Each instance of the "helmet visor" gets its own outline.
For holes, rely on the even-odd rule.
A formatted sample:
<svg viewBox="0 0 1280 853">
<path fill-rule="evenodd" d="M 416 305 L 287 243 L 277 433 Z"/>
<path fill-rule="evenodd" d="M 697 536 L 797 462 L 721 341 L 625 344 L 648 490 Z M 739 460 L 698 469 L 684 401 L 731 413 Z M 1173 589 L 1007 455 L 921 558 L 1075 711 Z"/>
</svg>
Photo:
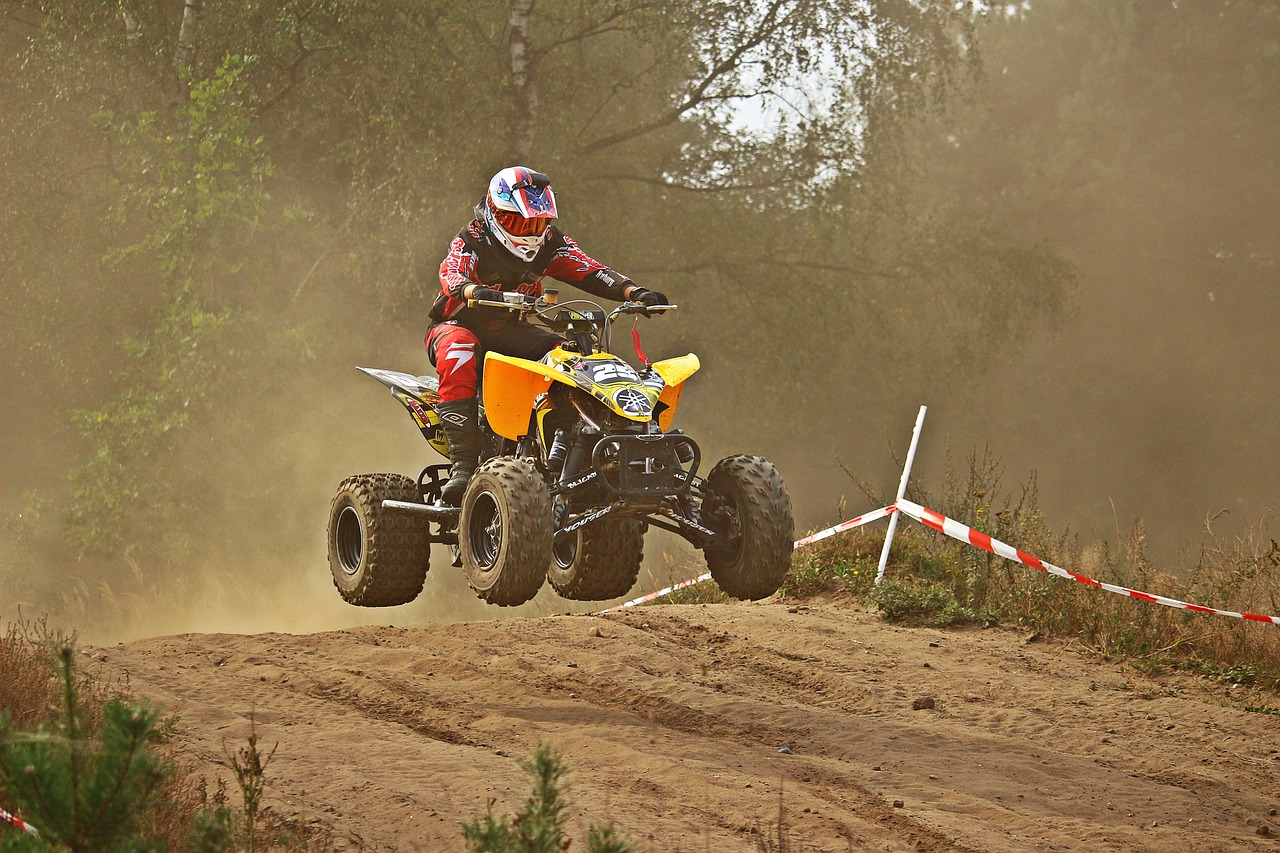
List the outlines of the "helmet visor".
<svg viewBox="0 0 1280 853">
<path fill-rule="evenodd" d="M 530 218 L 525 217 L 517 212 L 499 209 L 490 202 L 489 209 L 494 218 L 501 227 L 511 235 L 515 237 L 530 237 L 543 235 L 554 218 L 549 216 Z"/>
</svg>

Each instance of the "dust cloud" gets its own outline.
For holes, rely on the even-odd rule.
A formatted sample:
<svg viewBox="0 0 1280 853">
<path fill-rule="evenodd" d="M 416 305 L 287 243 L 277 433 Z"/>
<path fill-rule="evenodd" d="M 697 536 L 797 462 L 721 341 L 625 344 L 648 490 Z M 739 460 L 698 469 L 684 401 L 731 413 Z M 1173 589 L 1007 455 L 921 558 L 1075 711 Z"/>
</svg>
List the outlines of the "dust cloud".
<svg viewBox="0 0 1280 853">
<path fill-rule="evenodd" d="M 1146 520 L 1151 555 L 1173 567 L 1198 539 L 1206 514 L 1229 509 L 1219 528 L 1263 515 L 1276 505 L 1280 457 L 1273 438 L 1278 405 L 1272 375 L 1280 353 L 1273 327 L 1277 292 L 1250 298 L 1213 273 L 1233 261 L 1215 260 L 1195 269 L 1152 271 L 1128 259 L 1133 247 L 1119 240 L 1103 252 L 1100 238 L 1081 259 L 1078 310 L 1054 333 L 1037 335 L 968 384 L 903 389 L 901 399 L 871 413 L 850 399 L 826 412 L 795 412 L 761 421 L 754 440 L 723 441 L 717 429 L 723 404 L 716 371 L 690 380 L 681 419 L 710 461 L 733 452 L 756 452 L 775 460 L 791 489 L 799 529 L 813 529 L 872 508 L 838 462 L 891 496 L 919 403 L 930 405 L 914 479 L 932 494 L 941 488 L 948 449 L 954 466 L 973 448 L 989 447 L 1005 467 L 1005 486 L 1013 490 L 1035 472 L 1049 524 L 1116 542 L 1138 516 Z M 243 459 L 212 459 L 224 526 L 215 532 L 218 552 L 166 570 L 184 574 L 181 584 L 148 583 L 123 600 L 93 583 L 94 567 L 61 547 L 46 551 L 40 571 L 46 586 L 66 585 L 62 608 L 86 638 L 99 642 L 182 632 L 309 632 L 351 625 L 499 618 L 591 609 L 556 598 L 549 588 L 523 608 L 497 609 L 478 602 L 443 548 L 436 547 L 423 596 L 409 606 L 371 610 L 347 606 L 331 586 L 324 550 L 328 501 L 339 479 L 356 473 L 386 470 L 411 474 L 436 459 L 400 407 L 381 386 L 354 371 L 354 364 L 428 372 L 416 335 L 410 333 L 384 350 L 316 367 L 291 382 L 308 388 L 302 431 L 296 421 L 271 424 L 245 414 L 227 418 L 223 428 L 246 431 L 241 441 L 259 446 Z M 65 449 L 76 440 L 50 416 L 42 436 L 9 424 L 2 458 L 6 510 L 13 511 L 26 488 L 57 483 Z M 696 555 L 669 536 L 659 543 L 652 531 L 647 539 L 649 589 L 702 571 Z M 259 483 L 257 458 L 262 451 L 289 462 L 290 480 Z M 236 515 L 238 495 L 269 490 L 271 512 L 250 518 Z M 20 602 L 5 600 L 7 615 Z"/>
<path fill-rule="evenodd" d="M 1004 487 L 1015 492 L 1034 472 L 1047 521 L 1053 528 L 1117 542 L 1142 517 L 1152 557 L 1172 570 L 1192 559 L 1207 516 L 1228 510 L 1216 525 L 1225 533 L 1280 506 L 1278 420 L 1280 204 L 1274 140 L 1280 136 L 1276 110 L 1248 112 L 1242 99 L 1235 129 L 1196 111 L 1236 84 L 1229 64 L 1195 91 L 1183 80 L 1186 103 L 1146 103 L 1141 89 L 1107 103 L 1102 137 L 1091 143 L 1090 128 L 1059 126 L 1083 96 L 1060 81 L 1089 79 L 1073 41 L 1003 32 L 990 47 L 991 80 L 977 100 L 920 132 L 931 169 L 917 193 L 970 208 L 1006 240 L 1045 242 L 1078 272 L 1070 309 L 1055 328 L 1040 324 L 983 364 L 911 366 L 912 352 L 899 352 L 894 363 L 847 364 L 848 381 L 821 390 L 822 406 L 796 409 L 788 391 L 806 386 L 805 360 L 822 356 L 824 342 L 808 340 L 805 329 L 778 328 L 778 351 L 727 364 L 708 341 L 715 303 L 646 325 L 645 349 L 655 358 L 695 351 L 707 366 L 683 396 L 680 422 L 702 445 L 706 467 L 729 453 L 758 453 L 775 461 L 791 489 L 798 529 L 814 529 L 872 508 L 841 464 L 890 497 L 919 404 L 930 406 L 914 480 L 930 495 L 941 490 L 949 451 L 953 466 L 986 447 L 1004 464 Z M 412 474 L 438 460 L 385 389 L 355 371 L 355 364 L 424 373 L 430 370 L 420 345 L 426 312 L 389 316 L 324 268 L 295 300 L 316 254 L 290 254 L 278 284 L 281 320 L 300 328 L 299 357 L 261 366 L 236 361 L 235 396 L 216 399 L 217 418 L 203 422 L 185 464 L 201 469 L 203 530 L 171 545 L 181 563 L 142 564 L 131 552 L 83 558 L 56 533 L 71 487 L 65 475 L 89 450 L 69 411 L 102 404 L 120 348 L 115 326 L 128 316 L 110 272 L 72 275 L 73 262 L 46 245 L 44 256 L 16 260 L 27 277 L 5 279 L 0 398 L 0 514 L 0 614 L 51 612 L 96 642 L 187 631 L 313 631 L 350 625 L 492 618 L 587 609 L 544 593 L 524 608 L 496 609 L 478 602 L 438 547 L 422 598 L 404 607 L 364 611 L 344 604 L 331 586 L 324 551 L 329 498 L 343 477 L 376 470 Z M 651 532 L 647 540 L 646 583 L 655 586 L 702 571 L 696 555 L 673 538 Z M 436 222 L 420 242 L 425 256 L 441 255 L 472 200 L 459 194 L 456 221 Z M 65 265 L 64 290 L 48 295 L 31 283 L 32 269 Z M 698 281 L 646 281 L 697 308 Z M 45 326 L 20 326 L 16 305 L 32 315 L 47 301 Z M 1078 164 L 1106 161 L 1105 181 Z M 1055 19 L 1070 23 L 1069 3 Z"/>
<path fill-rule="evenodd" d="M 898 475 L 886 449 L 904 453 L 918 404 L 931 406 L 915 474 L 930 494 L 941 490 L 949 448 L 953 467 L 963 468 L 965 455 L 988 448 L 1004 465 L 1004 487 L 1014 492 L 1034 474 L 1047 520 L 1054 528 L 1116 543 L 1142 518 L 1150 555 L 1169 569 L 1190 567 L 1210 517 L 1216 532 L 1229 536 L 1280 507 L 1280 447 L 1277 443 L 1280 295 L 1280 85 L 1273 47 L 1278 22 L 1273 9 L 1246 3 L 1132 4 L 1036 2 L 995 17 L 978 33 L 986 74 L 975 98 L 924 129 L 918 141 L 925 180 L 918 196 L 968 210 L 1013 243 L 1043 241 L 1077 270 L 1076 290 L 1060 323 L 1026 327 L 1023 343 L 955 373 L 951 363 L 928 364 L 924 376 L 902 377 L 917 353 L 899 352 L 900 367 L 849 365 L 851 372 L 877 371 L 875 386 L 889 389 L 870 418 L 864 410 L 870 394 L 833 394 L 832 405 L 799 440 L 806 451 L 786 454 L 806 523 L 822 522 L 841 494 L 857 495 L 832 464 L 835 457 L 891 494 Z"/>
</svg>

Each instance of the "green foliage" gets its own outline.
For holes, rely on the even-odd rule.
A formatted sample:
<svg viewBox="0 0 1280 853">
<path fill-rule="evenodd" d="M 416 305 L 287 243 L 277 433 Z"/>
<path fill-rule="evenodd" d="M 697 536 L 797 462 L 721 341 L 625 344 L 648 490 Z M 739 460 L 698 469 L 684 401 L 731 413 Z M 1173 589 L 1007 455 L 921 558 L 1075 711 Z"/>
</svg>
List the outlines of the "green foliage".
<svg viewBox="0 0 1280 853">
<path fill-rule="evenodd" d="M 189 292 L 179 293 L 148 338 L 131 344 L 136 359 L 130 373 L 137 377 L 103 408 L 75 412 L 75 423 L 95 452 L 85 464 L 69 473 L 73 499 L 68 510 L 68 536 L 84 552 L 116 551 L 138 543 L 143 530 L 194 529 L 195 519 L 190 496 L 184 494 L 186 483 L 155 479 L 154 468 L 175 455 L 181 446 L 181 433 L 190 423 L 193 402 L 197 413 L 216 378 L 219 365 L 206 353 L 218 345 L 220 333 L 228 321 L 228 315 L 205 312 Z"/>
<path fill-rule="evenodd" d="M 549 746 L 540 744 L 530 762 L 522 762 L 522 766 L 532 779 L 534 788 L 521 810 L 512 818 L 494 816 L 491 805 L 488 814 L 462 826 L 469 853 L 558 853 L 569 845 L 564 834 L 564 802 L 562 798 L 562 779 L 565 769 Z M 618 836 L 611 825 L 602 827 L 592 825 L 588 835 L 588 850 L 592 853 L 626 853 L 631 847 Z"/>
<path fill-rule="evenodd" d="M 879 527 L 861 528 L 823 540 L 795 552 L 791 569 L 778 592 L 783 599 L 800 599 L 821 594 L 846 594 L 856 597 L 865 596 L 873 587 L 878 565 L 879 552 L 883 539 L 883 532 Z"/>
<path fill-rule="evenodd" d="M 84 552 L 117 552 L 135 546 L 145 530 L 197 530 L 187 482 L 155 477 L 155 470 L 178 466 L 182 432 L 190 425 L 192 415 L 205 413 L 200 403 L 218 392 L 217 381 L 226 369 L 218 355 L 222 334 L 232 318 L 228 309 L 210 311 L 200 294 L 214 253 L 228 250 L 231 237 L 252 226 L 266 197 L 261 186 L 272 170 L 261 149 L 262 138 L 250 136 L 244 75 L 251 63 L 242 57 L 227 56 L 209 78 L 193 83 L 184 104 L 165 119 L 153 111 L 123 122 L 104 109 L 95 117 L 121 154 L 116 164 L 121 189 L 113 206 L 120 232 L 136 240 L 109 253 L 108 260 L 143 272 L 149 268 L 164 284 L 164 296 L 155 309 L 155 325 L 124 342 L 129 362 L 121 391 L 102 408 L 77 411 L 75 424 L 94 452 L 85 464 L 71 471 L 72 501 L 68 513 L 70 539 Z"/>
<path fill-rule="evenodd" d="M 730 600 L 726 594 L 713 582 L 708 581 L 689 585 L 678 589 L 666 596 L 648 604 L 699 604 L 722 603 Z M 705 571 L 705 566 L 699 561 L 697 565 L 686 565 L 683 573 L 685 577 L 694 576 Z M 682 581 L 673 577 L 668 579 L 667 585 L 674 585 Z"/>
<path fill-rule="evenodd" d="M 154 841 L 138 836 L 141 813 L 154 803 L 170 771 L 149 745 L 159 716 L 153 707 L 112 699 L 103 706 L 101 726 L 97 733 L 90 732 L 90 710 L 79 693 L 74 666 L 74 651 L 68 644 L 59 651 L 59 672 L 62 688 L 62 716 L 56 723 L 43 725 L 32 732 L 15 732 L 7 716 L 0 720 L 0 783 L 41 833 L 37 849 L 49 846 L 78 851 L 117 851 L 154 849 Z"/>
<path fill-rule="evenodd" d="M 231 809 L 225 805 L 220 804 L 198 810 L 193 816 L 186 846 L 187 853 L 219 853 L 236 849 L 235 818 Z"/>
<path fill-rule="evenodd" d="M 109 252 L 108 260 L 115 263 L 140 256 L 157 265 L 168 282 L 189 286 L 191 278 L 214 251 L 231 249 L 228 241 L 256 223 L 266 197 L 263 185 L 274 170 L 263 149 L 263 136 L 251 134 L 253 106 L 245 80 L 254 60 L 228 54 L 207 79 L 194 81 L 182 106 L 169 113 L 150 111 L 121 119 L 105 108 L 93 117 L 118 155 L 115 164 L 119 185 L 113 211 L 122 237 L 136 236 L 137 241 Z"/>
<path fill-rule="evenodd" d="M 961 624 L 978 624 L 984 627 L 990 627 L 998 622 L 998 616 L 994 611 L 987 609 L 976 610 L 961 604 L 949 588 L 940 583 L 932 581 L 902 581 L 889 579 L 874 588 L 873 599 L 877 607 L 887 620 L 914 626 L 945 627 Z"/>
<path fill-rule="evenodd" d="M 163 750 L 178 725 L 177 717 L 162 717 L 154 706 L 118 696 L 118 686 L 77 672 L 74 646 L 38 621 L 11 624 L 0 643 L 0 786 L 1 800 L 39 830 L 40 835 L 0 831 L 0 849 L 30 853 L 47 850 L 100 851 L 186 850 L 193 853 L 267 849 L 304 850 L 316 847 L 301 834 L 272 820 L 264 822 L 260 813 L 265 767 L 269 760 L 256 750 L 256 730 L 230 760 L 244 796 L 241 809 L 230 808 L 222 786 L 210 797 L 203 778 L 194 784 L 187 770 L 169 760 Z"/>
<path fill-rule="evenodd" d="M 1280 126 L 1279 8 L 1274 4 L 1219 0 L 1160 4 L 1141 0 L 1037 0 L 1033 3 L 992 7 L 974 33 L 987 72 L 968 98 L 955 99 L 946 112 L 929 117 L 912 141 L 933 180 L 912 184 L 929 205 L 978 211 L 1005 242 L 1052 240 L 1054 252 L 1078 268 L 1066 334 L 1021 356 L 1007 375 L 1014 386 L 965 400 L 997 434 L 1006 426 L 1011 442 L 1059 457 L 1037 461 L 1076 514 L 1072 522 L 1099 531 L 1111 526 L 1110 496 L 1121 515 L 1142 513 L 1150 518 L 1166 563 L 1175 561 L 1177 543 L 1191 540 L 1204 514 L 1225 505 L 1254 517 L 1274 505 L 1272 442 L 1262 433 L 1238 427 L 1272 417 L 1259 409 L 1280 351 L 1274 329 L 1280 294 L 1274 284 L 1280 236 L 1280 147 L 1266 143 Z M 1121 364 L 1133 383 L 1103 381 Z M 1228 448 L 1207 462 L 1206 448 Z M 1159 334 L 1135 334 L 1138 324 Z"/>
<path fill-rule="evenodd" d="M 1035 240 L 1008 241 L 977 213 L 912 197 L 900 187 L 910 174 L 909 122 L 929 114 L 976 72 L 972 17 L 948 1 L 830 0 L 760 4 L 634 0 L 539 4 L 530 26 L 530 84 L 517 86 L 510 53 L 509 2 L 328 1 L 203 4 L 192 58 L 176 61 L 180 7 L 106 0 L 21 0 L 35 26 L 0 75 L 0 307 L 0 357 L 16 374 L 0 388 L 0 430 L 34 449 L 17 489 L 36 488 L 80 562 L 48 542 L 5 573 L 49 608 L 136 609 L 186 597 L 212 566 L 234 566 L 224 585 L 244 584 L 257 568 L 244 554 L 291 554 L 313 537 L 303 496 L 329 488 L 332 437 L 315 440 L 352 412 L 343 376 L 394 340 L 419 341 L 440 257 L 492 172 L 520 158 L 554 175 L 568 230 L 592 253 L 624 272 L 681 295 L 691 320 L 658 327 L 652 348 L 705 352 L 707 406 L 756 410 L 764 420 L 808 405 L 874 411 L 922 365 L 941 361 L 973 372 L 1035 322 L 1058 311 L 1072 272 Z M 882 391 L 863 388 L 845 373 L 844 362 L 893 371 Z M 719 423 L 719 442 L 760 441 L 754 420 Z M 762 398 L 753 384 L 723 381 L 731 372 L 775 375 L 780 393 Z M 278 522 L 256 549 L 226 531 L 252 530 L 268 514 Z M 306 387 L 307 418 L 298 417 L 300 399 L 263 375 Z M 79 577 L 57 585 L 40 568 L 56 562 Z M 737 105 L 751 101 L 762 120 L 745 129 Z"/>
<path fill-rule="evenodd" d="M 1018 624 L 1043 634 L 1076 638 L 1102 655 L 1125 659 L 1142 672 L 1156 673 L 1172 667 L 1190 671 L 1217 682 L 1280 689 L 1280 639 L 1270 625 L 1175 609 L 1123 597 L 1014 563 L 913 523 L 898 528 L 883 584 L 872 586 L 883 530 L 863 527 L 799 551 L 781 593 L 791 599 L 842 593 L 873 603 L 888 621 L 927 626 Z M 1218 535 L 1210 523 L 1191 572 L 1181 579 L 1161 570 L 1147 557 L 1145 532 L 1140 520 L 1117 548 L 1103 542 L 1082 545 L 1075 536 L 1054 534 L 1040 511 L 1034 477 L 1014 498 L 1001 487 L 1002 468 L 988 451 L 971 455 L 959 471 L 949 460 L 942 494 L 919 496 L 920 503 L 1041 559 L 1095 579 L 1167 597 L 1236 612 L 1274 612 L 1280 597 L 1280 549 L 1263 520 L 1229 538 Z"/>
</svg>

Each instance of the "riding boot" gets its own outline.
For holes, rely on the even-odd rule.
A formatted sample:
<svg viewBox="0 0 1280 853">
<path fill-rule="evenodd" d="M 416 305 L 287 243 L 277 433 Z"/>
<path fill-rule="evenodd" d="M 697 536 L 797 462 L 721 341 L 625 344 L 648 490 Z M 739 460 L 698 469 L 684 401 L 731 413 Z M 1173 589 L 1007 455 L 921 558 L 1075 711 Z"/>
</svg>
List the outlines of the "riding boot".
<svg viewBox="0 0 1280 853">
<path fill-rule="evenodd" d="M 478 466 L 479 446 L 478 407 L 476 398 L 472 397 L 434 404 L 447 438 L 451 465 L 450 476 L 441 491 L 442 503 L 453 506 L 460 506 L 468 481 Z"/>
</svg>

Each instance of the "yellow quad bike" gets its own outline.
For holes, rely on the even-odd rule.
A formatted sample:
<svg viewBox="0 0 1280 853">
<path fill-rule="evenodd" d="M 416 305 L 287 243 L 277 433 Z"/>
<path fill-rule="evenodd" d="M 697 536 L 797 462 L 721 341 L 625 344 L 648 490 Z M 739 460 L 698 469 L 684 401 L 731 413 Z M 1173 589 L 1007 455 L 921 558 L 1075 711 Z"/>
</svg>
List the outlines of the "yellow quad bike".
<svg viewBox="0 0 1280 853">
<path fill-rule="evenodd" d="M 648 526 L 672 531 L 703 550 L 713 578 L 730 597 L 753 600 L 770 596 L 781 584 L 792 562 L 793 522 L 789 495 L 777 470 L 761 456 L 733 455 L 718 462 L 705 477 L 699 477 L 700 451 L 696 441 L 671 426 L 687 379 L 700 367 L 693 354 L 656 362 L 639 371 L 609 351 L 610 331 L 616 318 L 676 308 L 623 303 L 610 313 L 587 299 L 557 304 L 555 290 L 540 298 L 508 293 L 509 302 L 471 301 L 518 312 L 522 322 L 539 322 L 566 339 L 539 362 L 488 352 L 483 365 L 481 420 L 482 463 L 471 479 L 459 509 L 441 504 L 439 490 L 448 476 L 448 464 L 427 465 L 415 480 L 399 474 L 358 475 L 342 482 L 332 503 L 328 535 L 329 562 L 335 584 L 346 602 L 364 606 L 399 605 L 413 600 L 423 587 L 432 542 L 450 545 L 473 590 L 488 603 L 510 607 L 531 600 L 547 579 L 558 594 L 572 600 L 602 601 L 626 595 L 637 579 L 643 556 L 643 536 Z M 406 408 L 432 448 L 448 458 L 447 440 L 436 411 L 438 381 L 434 378 L 359 367 L 385 385 Z"/>
</svg>

